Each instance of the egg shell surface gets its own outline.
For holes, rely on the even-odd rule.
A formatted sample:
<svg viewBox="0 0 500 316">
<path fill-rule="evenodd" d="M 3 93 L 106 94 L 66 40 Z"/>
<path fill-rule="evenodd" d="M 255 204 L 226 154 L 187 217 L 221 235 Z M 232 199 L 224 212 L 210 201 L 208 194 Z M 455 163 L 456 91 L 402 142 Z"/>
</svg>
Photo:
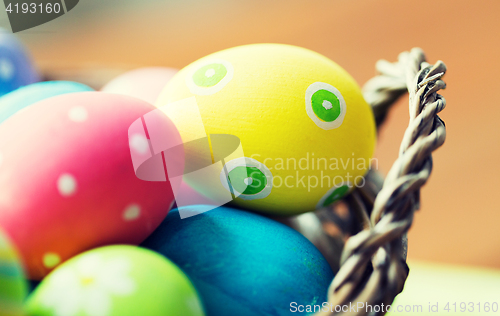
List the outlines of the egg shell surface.
<svg viewBox="0 0 500 316">
<path fill-rule="evenodd" d="M 135 175 L 130 154 L 149 155 L 148 141 L 144 135 L 135 135 L 129 143 L 129 127 L 143 115 L 153 110 L 153 106 L 141 100 L 129 97 L 99 92 L 83 92 L 62 95 L 43 100 L 28 107 L 0 125 L 0 224 L 9 234 L 19 249 L 31 279 L 40 279 L 61 262 L 83 251 L 103 245 L 120 243 L 139 244 L 161 223 L 174 201 L 171 185 L 165 181 L 142 181 Z M 163 116 L 152 122 L 164 131 L 168 141 L 177 144 L 181 141 L 176 128 L 167 117 Z M 184 157 L 178 157 L 181 164 Z"/>
<path fill-rule="evenodd" d="M 27 311 L 30 316 L 136 316 L 140 315 L 155 316 L 204 316 L 203 310 L 196 290 L 185 274 L 174 264 L 169 260 L 149 250 L 133 246 L 117 245 L 94 249 L 79 255 L 67 261 L 47 276 L 30 296 L 27 305 Z"/>
<path fill-rule="evenodd" d="M 24 315 L 23 306 L 24 301 L 27 295 L 28 285 L 25 279 L 24 271 L 17 250 L 5 233 L 0 228 L 0 316 L 19 316 Z"/>
<path fill-rule="evenodd" d="M 184 210 L 201 214 L 181 220 L 178 209 L 173 209 L 157 230 L 142 245 L 162 254 L 178 265 L 189 277 L 199 292 L 208 316 L 223 316 L 290 315 L 290 303 L 307 304 L 323 303 L 326 299 L 327 290 L 334 276 L 327 262 L 318 250 L 304 237 L 289 227 L 257 214 L 229 208 L 221 207 L 202 213 L 205 206 L 184 207 Z"/>
<path fill-rule="evenodd" d="M 178 71 L 177 69 L 162 67 L 146 67 L 129 71 L 113 79 L 102 88 L 101 91 L 111 93 L 126 95 L 138 98 L 150 103 L 154 105 L 160 93 L 165 86 Z"/>
<path fill-rule="evenodd" d="M 25 48 L 16 36 L 3 29 L 0 28 L 0 96 L 3 95 L 20 87 L 26 85 L 39 81 L 39 77 Z"/>
<path fill-rule="evenodd" d="M 101 91 L 105 92 L 131 96 L 145 101 L 154 104 L 164 87 L 178 71 L 177 69 L 164 67 L 145 67 L 129 71 L 119 76 L 112 80 L 103 87 Z M 190 205 L 201 204 L 213 204 L 214 202 L 206 196 L 200 193 L 195 189 L 182 180 L 179 193 L 183 195 L 183 201 L 189 201 Z"/>
<path fill-rule="evenodd" d="M 68 93 L 93 91 L 93 89 L 83 84 L 69 81 L 47 81 L 30 84 L 15 90 L 0 97 L 0 124 L 14 114 L 32 104 L 50 97 Z"/>
<path fill-rule="evenodd" d="M 304 48 L 279 44 L 253 44 L 228 49 L 206 56 L 182 69 L 167 85 L 155 103 L 159 107 L 194 96 L 207 134 L 228 134 L 237 136 L 240 140 L 247 165 L 246 171 L 239 161 L 225 161 L 228 171 L 237 170 L 220 181 L 228 181 L 234 190 L 243 193 L 233 200 L 237 206 L 259 212 L 281 215 L 298 214 L 328 205 L 341 198 L 362 180 L 369 167 L 375 144 L 376 132 L 372 110 L 365 101 L 355 80 L 341 67 L 326 57 Z M 169 112 L 169 116 L 177 126 L 183 138 L 190 137 L 194 114 L 180 107 Z M 198 159 L 199 151 L 186 151 L 186 159 Z M 193 186 L 197 183 L 187 183 Z"/>
</svg>

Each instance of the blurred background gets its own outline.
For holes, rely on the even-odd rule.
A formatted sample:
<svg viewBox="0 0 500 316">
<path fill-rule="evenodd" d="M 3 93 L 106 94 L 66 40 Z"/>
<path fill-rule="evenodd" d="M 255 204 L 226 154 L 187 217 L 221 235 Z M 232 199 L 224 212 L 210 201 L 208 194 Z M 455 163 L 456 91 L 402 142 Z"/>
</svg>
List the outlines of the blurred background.
<svg viewBox="0 0 500 316">
<path fill-rule="evenodd" d="M 18 34 L 30 50 L 40 70 L 47 73 L 85 68 L 129 69 L 134 67 L 159 65 L 180 68 L 207 54 L 241 44 L 268 42 L 285 43 L 305 47 L 323 54 L 340 64 L 362 85 L 375 74 L 374 64 L 380 58 L 395 61 L 399 53 L 417 46 L 423 48 L 431 64 L 441 58 L 449 68 L 444 79 L 448 86 L 442 93 L 448 102 L 441 116 L 447 125 L 447 142 L 434 156 L 434 170 L 429 182 L 422 191 L 422 204 L 409 235 L 409 260 L 474 266 L 478 269 L 500 269 L 500 238 L 498 226 L 500 214 L 496 193 L 500 171 L 500 125 L 496 120 L 500 113 L 497 82 L 500 71 L 500 43 L 498 38 L 500 5 L 498 0 L 467 1 L 453 0 L 430 1 L 370 0 L 251 0 L 246 1 L 222 0 L 81 0 L 76 8 L 56 20 Z M 376 155 L 381 173 L 386 173 L 397 156 L 400 142 L 408 122 L 407 98 L 401 98 L 380 132 Z M 4 10 L 0 14 L 0 26 L 10 29 Z M 101 75 L 113 77 L 112 71 Z"/>
</svg>

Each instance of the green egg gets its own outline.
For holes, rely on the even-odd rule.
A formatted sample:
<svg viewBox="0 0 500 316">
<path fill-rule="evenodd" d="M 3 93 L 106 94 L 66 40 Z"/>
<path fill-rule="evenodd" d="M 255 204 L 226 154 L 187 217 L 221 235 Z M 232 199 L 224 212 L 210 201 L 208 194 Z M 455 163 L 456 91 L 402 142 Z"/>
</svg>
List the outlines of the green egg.
<svg viewBox="0 0 500 316">
<path fill-rule="evenodd" d="M 0 316 L 17 316 L 24 315 L 22 307 L 23 302 L 27 294 L 27 284 L 22 266 L 16 250 L 6 235 L 0 230 Z"/>
<path fill-rule="evenodd" d="M 187 277 L 177 266 L 167 259 L 149 250 L 133 246 L 118 245 L 99 248 L 81 254 L 67 261 L 57 268 L 46 277 L 28 299 L 27 306 L 28 315 L 33 316 L 135 316 L 139 315 L 156 316 L 203 316 L 204 314 L 197 292 Z"/>
</svg>

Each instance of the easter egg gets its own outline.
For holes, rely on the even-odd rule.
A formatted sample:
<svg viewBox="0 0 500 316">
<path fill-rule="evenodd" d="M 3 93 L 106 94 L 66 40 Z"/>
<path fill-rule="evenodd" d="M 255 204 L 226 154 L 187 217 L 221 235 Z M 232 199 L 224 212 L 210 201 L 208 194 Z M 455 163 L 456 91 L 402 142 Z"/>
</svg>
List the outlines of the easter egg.
<svg viewBox="0 0 500 316">
<path fill-rule="evenodd" d="M 68 93 L 78 92 L 93 91 L 90 87 L 80 83 L 67 81 L 46 81 L 32 84 L 25 86 L 6 94 L 0 98 L 0 124 L 15 113 L 23 109 L 32 104 L 50 97 Z"/>
<path fill-rule="evenodd" d="M 125 73 L 112 80 L 103 87 L 101 91 L 105 92 L 131 96 L 145 101 L 154 104 L 165 86 L 178 71 L 177 69 L 162 67 L 147 67 L 133 70 Z M 182 180 L 177 196 L 182 195 L 183 204 L 191 205 L 202 204 L 212 204 L 217 203 L 199 192 Z"/>
<path fill-rule="evenodd" d="M 39 77 L 35 70 L 30 58 L 21 42 L 12 34 L 3 29 L 0 28 L 0 96 L 16 89 L 22 86 L 30 84 L 38 81 Z"/>
<path fill-rule="evenodd" d="M 129 97 L 99 92 L 82 92 L 61 95 L 40 101 L 13 116 L 0 125 L 0 224 L 9 234 L 18 247 L 26 266 L 29 278 L 40 279 L 61 262 L 83 251 L 103 245 L 119 243 L 139 244 L 159 225 L 174 202 L 171 183 L 167 182 L 162 159 L 165 155 L 160 152 L 151 153 L 150 146 L 141 122 L 141 116 L 154 110 L 153 106 L 141 100 Z M 182 142 L 172 122 L 163 114 L 155 118 L 148 127 L 161 129 L 165 136 L 164 142 L 173 146 Z M 164 172 L 162 180 L 158 172 L 156 181 L 144 181 L 138 178 L 131 156 L 141 158 Z M 168 157 L 178 161 L 180 170 L 183 164 L 183 153 L 178 151 L 179 157 Z M 137 126 L 133 132 L 131 126 Z"/>
<path fill-rule="evenodd" d="M 288 215 L 301 213 L 331 204 L 344 196 L 356 185 L 363 185 L 363 177 L 369 168 L 375 144 L 376 130 L 372 110 L 363 98 L 360 88 L 352 77 L 338 65 L 326 57 L 306 49 L 282 44 L 254 44 L 227 49 L 204 57 L 182 69 L 167 85 L 157 100 L 157 107 L 168 107 L 180 100 L 195 98 L 205 131 L 208 135 L 221 134 L 236 135 L 240 140 L 244 155 L 225 160 L 223 165 L 210 178 L 220 176 L 220 181 L 227 192 L 235 195 L 233 203 L 240 207 L 271 214 Z M 179 106 L 169 110 L 169 116 L 177 126 L 183 139 L 188 137 L 197 122 L 193 121 L 194 111 Z M 195 147 L 186 150 L 186 163 L 200 155 L 200 149 Z M 210 192 L 209 188 L 200 187 L 199 192 Z M 211 147 L 211 156 L 217 156 L 216 151 Z M 187 182 L 194 187 L 204 184 Z"/>
<path fill-rule="evenodd" d="M 326 300 L 327 289 L 334 276 L 327 262 L 318 250 L 304 237 L 289 227 L 257 214 L 229 208 L 222 207 L 206 212 L 202 210 L 206 205 L 184 207 L 184 211 L 189 211 L 199 214 L 182 220 L 177 209 L 171 211 L 161 225 L 142 245 L 164 255 L 178 265 L 189 277 L 197 289 L 204 305 L 207 315 L 222 316 L 290 315 L 290 305 L 293 301 L 300 305 L 322 303 Z"/>
<path fill-rule="evenodd" d="M 189 185 L 184 181 L 182 181 L 179 190 L 176 194 L 181 194 L 183 197 L 182 201 L 187 201 L 182 204 L 186 206 L 200 204 L 211 205 L 217 205 L 217 202 L 213 200 L 202 194 Z"/>
<path fill-rule="evenodd" d="M 23 304 L 27 294 L 28 286 L 24 276 L 24 272 L 16 249 L 4 232 L 0 228 L 0 316 L 19 316 L 24 315 L 23 308 Z"/>
<path fill-rule="evenodd" d="M 187 277 L 177 266 L 167 259 L 151 251 L 138 247 L 119 245 L 99 248 L 81 254 L 67 261 L 47 276 L 30 296 L 27 303 L 27 310 L 29 315 L 46 316 L 135 316 L 139 315 L 156 316 L 204 316 L 203 310 L 198 296 L 195 289 Z"/>
<path fill-rule="evenodd" d="M 161 91 L 170 80 L 178 71 L 177 69 L 162 67 L 147 67 L 133 70 L 125 73 L 112 80 L 103 87 L 100 91 L 111 93 L 126 95 L 138 98 L 150 103 L 154 104 Z"/>
</svg>

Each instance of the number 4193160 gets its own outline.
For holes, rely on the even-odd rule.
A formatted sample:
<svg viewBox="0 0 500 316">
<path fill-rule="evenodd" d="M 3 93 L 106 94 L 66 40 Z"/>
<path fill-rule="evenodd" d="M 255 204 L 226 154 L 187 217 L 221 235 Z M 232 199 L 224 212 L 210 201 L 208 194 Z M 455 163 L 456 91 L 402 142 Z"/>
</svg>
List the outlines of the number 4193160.
<svg viewBox="0 0 500 316">
<path fill-rule="evenodd" d="M 61 10 L 61 6 L 60 3 L 53 3 L 55 4 L 49 3 L 45 4 L 45 5 L 41 3 L 37 5 L 36 3 L 22 3 L 21 5 L 18 3 L 14 4 L 10 3 L 9 4 L 6 9 L 6 12 L 11 13 L 49 13 L 47 14 L 54 13 L 58 14 Z"/>
<path fill-rule="evenodd" d="M 498 312 L 499 306 L 497 302 L 491 302 L 493 303 L 487 302 L 482 303 L 466 302 L 461 302 L 457 304 L 457 302 L 451 303 L 448 302 L 443 309 L 448 312 L 458 312 L 456 311 L 465 312 L 481 312 L 481 308 L 485 312 Z"/>
</svg>

